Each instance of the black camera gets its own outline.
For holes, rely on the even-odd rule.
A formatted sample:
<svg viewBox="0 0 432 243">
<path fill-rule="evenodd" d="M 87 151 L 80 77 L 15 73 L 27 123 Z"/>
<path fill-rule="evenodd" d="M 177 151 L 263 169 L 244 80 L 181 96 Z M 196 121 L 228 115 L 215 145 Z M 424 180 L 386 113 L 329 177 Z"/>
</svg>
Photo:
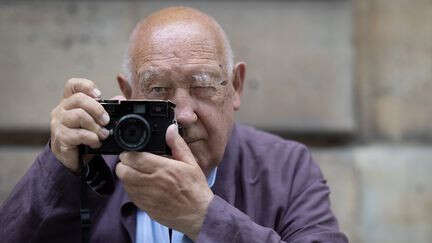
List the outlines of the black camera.
<svg viewBox="0 0 432 243">
<path fill-rule="evenodd" d="M 105 127 L 110 133 L 107 139 L 103 140 L 101 148 L 93 149 L 87 146 L 83 147 L 83 154 L 119 154 L 124 151 L 144 151 L 162 155 L 171 155 L 170 149 L 166 143 L 165 138 L 166 131 L 169 125 L 176 123 L 174 110 L 175 104 L 169 101 L 157 100 L 99 100 L 99 102 L 104 108 L 110 116 L 110 122 Z"/>
</svg>

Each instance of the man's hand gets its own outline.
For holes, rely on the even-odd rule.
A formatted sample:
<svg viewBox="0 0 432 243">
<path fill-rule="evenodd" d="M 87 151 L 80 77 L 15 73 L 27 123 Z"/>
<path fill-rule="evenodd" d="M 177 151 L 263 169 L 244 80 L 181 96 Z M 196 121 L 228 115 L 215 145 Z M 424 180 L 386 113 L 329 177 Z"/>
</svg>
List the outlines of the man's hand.
<svg viewBox="0 0 432 243">
<path fill-rule="evenodd" d="M 92 81 L 85 79 L 72 78 L 65 85 L 63 98 L 58 106 L 53 109 L 51 113 L 51 121 L 50 125 L 51 135 L 51 149 L 57 159 L 73 172 L 79 171 L 78 150 L 78 145 L 82 144 L 90 146 L 92 148 L 97 148 L 101 146 L 100 141 L 108 137 L 109 133 L 103 126 L 109 123 L 109 116 L 102 106 L 95 99 L 100 97 L 101 93 Z M 86 160 L 91 159 L 88 155 Z"/>
<path fill-rule="evenodd" d="M 214 196 L 208 185 L 206 178 L 186 143 L 178 133 L 178 129 L 176 125 L 171 125 L 168 129 L 166 135 L 166 140 L 172 151 L 172 159 L 144 152 L 123 152 L 120 156 L 121 162 L 116 165 L 116 173 L 122 182 L 129 196 L 136 206 L 143 210 L 153 219 L 160 223 L 184 233 L 190 238 L 195 240 L 202 226 L 208 206 Z"/>
</svg>

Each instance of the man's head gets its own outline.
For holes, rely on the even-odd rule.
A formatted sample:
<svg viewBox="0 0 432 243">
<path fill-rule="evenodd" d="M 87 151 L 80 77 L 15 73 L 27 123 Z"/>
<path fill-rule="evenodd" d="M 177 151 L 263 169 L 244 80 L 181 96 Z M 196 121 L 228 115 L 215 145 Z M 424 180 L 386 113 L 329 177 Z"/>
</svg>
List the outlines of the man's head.
<svg viewBox="0 0 432 243">
<path fill-rule="evenodd" d="M 201 12 L 190 8 L 180 7 L 174 7 L 161 10 L 155 13 L 138 23 L 130 37 L 130 44 L 127 52 L 125 77 L 119 76 L 118 83 L 125 97 L 129 99 L 169 99 L 177 105 L 175 111 L 177 120 L 184 128 L 184 139 L 188 144 L 205 174 L 222 159 L 226 144 L 234 122 L 234 111 L 239 109 L 241 96 L 245 74 L 245 63 L 239 63 L 233 66 L 233 57 L 230 45 L 223 30 L 215 20 Z"/>
</svg>

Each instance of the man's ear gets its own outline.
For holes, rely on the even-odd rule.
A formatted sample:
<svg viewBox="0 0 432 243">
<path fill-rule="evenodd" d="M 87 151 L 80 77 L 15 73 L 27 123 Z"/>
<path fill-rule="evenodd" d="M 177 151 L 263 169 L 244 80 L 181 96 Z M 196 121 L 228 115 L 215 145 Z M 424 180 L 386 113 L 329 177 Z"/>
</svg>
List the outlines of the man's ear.
<svg viewBox="0 0 432 243">
<path fill-rule="evenodd" d="M 126 78 L 121 74 L 118 74 L 117 76 L 117 80 L 119 87 L 123 94 L 126 99 L 130 99 L 132 94 L 132 89 L 130 84 Z"/>
<path fill-rule="evenodd" d="M 241 96 L 243 91 L 243 87 L 245 79 L 246 71 L 246 63 L 244 62 L 240 62 L 235 65 L 234 69 L 234 73 L 233 84 L 234 89 L 233 104 L 234 110 L 238 110 L 240 108 L 241 100 Z"/>
</svg>

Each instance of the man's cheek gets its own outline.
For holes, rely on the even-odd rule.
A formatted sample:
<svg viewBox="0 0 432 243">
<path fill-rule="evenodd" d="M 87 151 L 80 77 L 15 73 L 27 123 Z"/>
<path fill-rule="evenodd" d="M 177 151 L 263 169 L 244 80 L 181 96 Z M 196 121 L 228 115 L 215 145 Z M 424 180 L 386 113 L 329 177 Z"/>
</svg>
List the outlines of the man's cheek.
<svg viewBox="0 0 432 243">
<path fill-rule="evenodd" d="M 189 148 L 190 148 L 193 155 L 197 161 L 197 162 L 200 166 L 206 163 L 207 163 L 208 158 L 207 157 L 211 152 L 208 148 L 208 144 L 207 146 L 208 141 L 200 140 L 202 141 L 199 141 L 189 144 Z"/>
<path fill-rule="evenodd" d="M 211 101 L 206 108 L 208 109 L 206 110 L 212 111 L 211 114 L 219 114 L 219 116 L 225 116 L 227 112 L 231 112 L 231 110 L 233 110 L 232 98 L 231 96 L 221 95 L 222 96 L 217 96 L 213 97 Z"/>
<path fill-rule="evenodd" d="M 220 95 L 213 96 L 210 100 L 213 105 L 218 107 L 222 106 L 226 103 L 227 97 L 224 95 L 220 94 Z"/>
<path fill-rule="evenodd" d="M 204 141 L 202 140 L 188 144 L 188 146 L 190 149 L 192 153 L 196 158 L 200 156 L 205 152 L 204 145 Z"/>
</svg>

